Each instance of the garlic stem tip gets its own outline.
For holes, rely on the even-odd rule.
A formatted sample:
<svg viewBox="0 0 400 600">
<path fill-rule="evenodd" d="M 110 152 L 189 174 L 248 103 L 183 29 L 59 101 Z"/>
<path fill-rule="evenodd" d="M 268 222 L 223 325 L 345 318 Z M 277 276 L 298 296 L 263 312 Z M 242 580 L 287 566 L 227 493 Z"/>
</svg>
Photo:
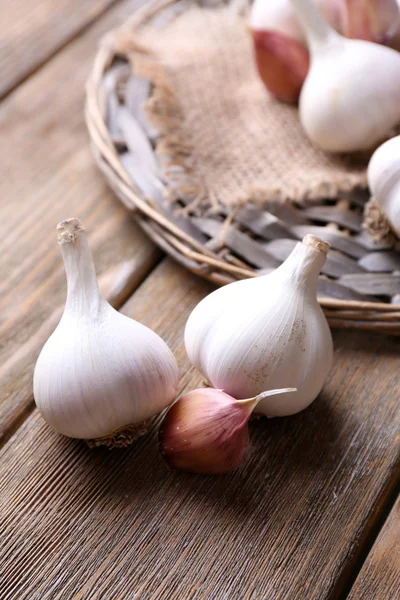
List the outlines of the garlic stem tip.
<svg viewBox="0 0 400 600">
<path fill-rule="evenodd" d="M 85 230 L 85 229 L 81 221 L 77 217 L 74 217 L 63 220 L 57 226 L 57 240 L 60 245 L 74 241 L 78 236 L 80 232 Z"/>
<path fill-rule="evenodd" d="M 254 399 L 257 403 L 266 398 L 270 396 L 278 395 L 286 393 L 297 392 L 297 388 L 278 388 L 280 389 L 267 390 L 257 395 Z"/>
<path fill-rule="evenodd" d="M 314 248 L 324 254 L 327 255 L 328 252 L 330 248 L 330 244 L 329 243 L 324 241 L 316 236 L 312 234 L 308 234 L 303 238 L 302 242 L 306 245 Z"/>
</svg>

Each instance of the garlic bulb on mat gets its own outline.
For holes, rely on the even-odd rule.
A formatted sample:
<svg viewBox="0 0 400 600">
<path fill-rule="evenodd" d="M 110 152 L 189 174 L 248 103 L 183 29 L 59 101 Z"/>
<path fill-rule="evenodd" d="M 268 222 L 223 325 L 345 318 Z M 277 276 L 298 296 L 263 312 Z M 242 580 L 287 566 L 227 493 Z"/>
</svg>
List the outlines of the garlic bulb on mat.
<svg viewBox="0 0 400 600">
<path fill-rule="evenodd" d="M 266 398 L 285 393 L 295 392 L 295 389 L 288 388 L 264 392 L 256 397 L 244 400 L 237 400 L 220 390 L 208 388 L 194 390 L 185 394 L 174 403 L 167 413 L 161 425 L 159 435 L 160 451 L 164 459 L 171 467 L 186 471 L 209 474 L 227 473 L 239 466 L 243 459 L 249 442 L 248 421 L 252 412 L 259 402 Z"/>
<path fill-rule="evenodd" d="M 282 101 L 297 102 L 309 65 L 309 55 L 305 35 L 290 0 L 255 0 L 251 10 L 249 24 L 252 35 L 256 62 L 260 77 L 271 94 Z M 335 30 L 347 37 L 367 40 L 385 44 L 389 44 L 399 32 L 400 22 L 400 10 L 395 0 L 316 0 L 316 4 L 327 21 Z"/>
<path fill-rule="evenodd" d="M 185 346 L 190 360 L 209 380 L 213 387 L 220 389 L 236 398 L 252 398 L 266 390 L 287 387 L 297 388 L 297 392 L 264 399 L 258 405 L 255 411 L 268 416 L 282 416 L 296 413 L 307 407 L 319 393 L 331 368 L 333 349 L 331 334 L 325 317 L 318 303 L 316 295 L 318 275 L 325 261 L 329 245 L 313 235 L 307 235 L 296 247 L 284 263 L 270 274 L 233 283 L 215 291 L 200 302 L 190 315 L 185 328 Z"/>
<path fill-rule="evenodd" d="M 92 445 L 126 445 L 143 430 L 145 422 L 168 406 L 175 398 L 178 385 L 178 369 L 174 356 L 161 338 L 148 328 L 113 309 L 101 295 L 97 284 L 94 265 L 83 226 L 77 218 L 62 221 L 57 227 L 58 239 L 63 255 L 68 286 L 66 305 L 60 323 L 43 348 L 37 361 L 34 376 L 34 398 L 43 417 L 53 429 L 67 436 L 92 440 Z"/>
<path fill-rule="evenodd" d="M 347 39 L 335 32 L 324 20 L 311 0 L 291 0 L 306 34 L 311 56 L 311 65 L 300 95 L 300 119 L 307 136 L 325 151 L 338 152 L 347 152 L 368 150 L 385 138 L 400 121 L 400 53 L 394 50 L 371 42 Z"/>
<path fill-rule="evenodd" d="M 368 168 L 368 181 L 371 193 L 383 211 L 396 234 L 400 239 L 400 136 L 397 136 L 383 143 L 374 153 L 370 161 Z"/>
</svg>

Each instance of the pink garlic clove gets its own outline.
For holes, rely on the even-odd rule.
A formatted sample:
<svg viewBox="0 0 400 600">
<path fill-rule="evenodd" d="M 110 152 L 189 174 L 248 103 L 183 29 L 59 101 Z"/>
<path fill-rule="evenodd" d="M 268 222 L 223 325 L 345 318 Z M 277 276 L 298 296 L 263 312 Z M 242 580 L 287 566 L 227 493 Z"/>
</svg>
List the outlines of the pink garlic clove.
<svg viewBox="0 0 400 600">
<path fill-rule="evenodd" d="M 285 388 L 266 391 L 253 398 L 242 400 L 237 400 L 220 390 L 212 388 L 203 388 L 194 390 L 181 396 L 168 411 L 161 425 L 159 433 L 159 443 L 160 451 L 167 464 L 173 468 L 191 472 L 206 474 L 220 474 L 230 472 L 239 466 L 243 459 L 249 442 L 248 421 L 252 412 L 258 403 L 268 397 L 298 391 L 294 388 Z"/>
<path fill-rule="evenodd" d="M 301 89 L 309 67 L 309 58 L 308 51 L 302 43 L 280 32 L 252 30 L 252 35 L 256 64 L 260 77 L 268 91 L 277 99 L 290 103 L 294 103 L 298 101 Z"/>
</svg>

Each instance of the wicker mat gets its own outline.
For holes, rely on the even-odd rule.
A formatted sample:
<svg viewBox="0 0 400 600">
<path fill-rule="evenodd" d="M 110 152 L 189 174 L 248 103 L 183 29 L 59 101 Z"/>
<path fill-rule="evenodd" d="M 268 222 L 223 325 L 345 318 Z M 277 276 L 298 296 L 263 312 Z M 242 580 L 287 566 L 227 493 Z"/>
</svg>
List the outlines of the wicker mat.
<svg viewBox="0 0 400 600">
<path fill-rule="evenodd" d="M 152 79 L 155 89 L 146 107 L 149 118 L 161 134 L 157 144 L 157 151 L 163 166 L 163 174 L 171 189 L 175 200 L 180 198 L 193 209 L 220 209 L 232 208 L 250 201 L 257 203 L 276 199 L 296 201 L 334 197 L 366 184 L 366 156 L 356 159 L 329 155 L 312 146 L 305 136 L 299 122 L 297 108 L 277 102 L 268 96 L 256 73 L 252 53 L 251 39 L 244 20 L 230 9 L 210 10 L 193 7 L 164 27 L 142 26 L 135 31 L 134 72 Z"/>
</svg>

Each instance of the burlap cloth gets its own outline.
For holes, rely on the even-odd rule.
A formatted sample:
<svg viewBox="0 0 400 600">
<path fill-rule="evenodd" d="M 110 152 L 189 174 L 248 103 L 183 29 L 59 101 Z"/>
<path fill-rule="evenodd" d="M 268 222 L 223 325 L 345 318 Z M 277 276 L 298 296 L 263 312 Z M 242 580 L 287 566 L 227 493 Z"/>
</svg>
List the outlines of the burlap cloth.
<svg viewBox="0 0 400 600">
<path fill-rule="evenodd" d="M 149 25 L 139 27 L 134 33 L 134 72 L 152 79 L 155 88 L 146 108 L 149 119 L 161 134 L 156 149 L 163 166 L 163 174 L 169 185 L 172 200 L 181 199 L 193 209 L 227 209 L 252 201 L 256 203 L 272 200 L 299 201 L 337 196 L 341 193 L 366 185 L 366 156 L 359 160 L 325 154 L 309 142 L 301 128 L 296 107 L 280 103 L 270 98 L 258 77 L 254 64 L 251 38 L 244 19 L 228 8 L 204 9 L 194 6 L 162 28 Z"/>
</svg>

